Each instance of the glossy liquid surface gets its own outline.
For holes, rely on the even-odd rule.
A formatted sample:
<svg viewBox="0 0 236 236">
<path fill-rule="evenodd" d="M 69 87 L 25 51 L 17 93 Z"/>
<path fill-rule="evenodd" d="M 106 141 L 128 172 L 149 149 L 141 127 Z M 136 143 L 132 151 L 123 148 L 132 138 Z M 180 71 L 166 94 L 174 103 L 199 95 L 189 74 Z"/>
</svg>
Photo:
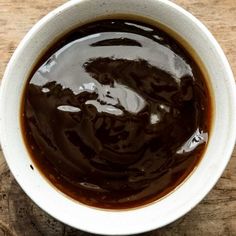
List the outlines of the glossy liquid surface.
<svg viewBox="0 0 236 236">
<path fill-rule="evenodd" d="M 25 89 L 25 99 L 23 103 L 22 126 L 26 144 L 36 165 L 45 176 L 60 190 L 71 197 L 85 204 L 101 208 L 120 209 L 136 207 L 153 201 L 167 194 L 182 182 L 199 162 L 207 143 L 209 132 L 210 109 L 209 94 L 204 78 L 197 65 L 191 57 L 172 37 L 155 27 L 134 21 L 116 20 L 105 20 L 85 25 L 67 35 L 49 50 L 36 68 Z"/>
</svg>

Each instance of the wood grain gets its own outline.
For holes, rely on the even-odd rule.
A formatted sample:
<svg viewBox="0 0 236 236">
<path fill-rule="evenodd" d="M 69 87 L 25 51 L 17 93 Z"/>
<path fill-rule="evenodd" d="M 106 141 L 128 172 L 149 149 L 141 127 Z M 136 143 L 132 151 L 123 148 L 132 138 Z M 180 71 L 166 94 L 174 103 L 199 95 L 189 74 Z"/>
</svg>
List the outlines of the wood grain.
<svg viewBox="0 0 236 236">
<path fill-rule="evenodd" d="M 188 214 L 172 224 L 163 228 L 143 235 L 157 236 L 186 235 L 236 235 L 236 148 L 230 162 L 222 177 L 214 188 L 202 202 Z M 61 223 L 49 216 L 35 205 L 25 194 L 18 185 L 10 173 L 1 153 L 0 155 L 0 236 L 4 235 L 31 236 L 69 236 L 92 235 L 71 228 Z M 53 9 L 66 1 L 62 0 L 0 0 L 0 78 L 2 77 L 8 61 L 19 42 L 30 28 L 43 16 Z M 175 0 L 179 4 L 199 18 L 212 32 L 223 48 L 231 64 L 234 74 L 236 74 L 236 0 Z"/>
</svg>

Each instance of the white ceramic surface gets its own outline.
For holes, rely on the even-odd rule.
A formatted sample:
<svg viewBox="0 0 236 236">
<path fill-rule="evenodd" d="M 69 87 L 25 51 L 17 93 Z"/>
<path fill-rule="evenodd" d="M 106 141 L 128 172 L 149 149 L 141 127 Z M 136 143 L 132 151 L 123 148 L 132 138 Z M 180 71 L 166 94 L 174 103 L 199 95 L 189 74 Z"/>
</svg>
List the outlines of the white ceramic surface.
<svg viewBox="0 0 236 236">
<path fill-rule="evenodd" d="M 72 0 L 52 12 L 35 25 L 22 41 L 11 59 L 7 68 L 2 82 L 0 98 L 0 135 L 3 151 L 7 162 L 15 178 L 29 197 L 48 213 L 63 222 L 76 228 L 90 232 L 102 234 L 116 235 L 140 233 L 161 227 L 179 218 L 193 208 L 209 192 L 221 175 L 229 160 L 235 143 L 236 131 L 236 96 L 234 79 L 230 67 L 224 54 L 214 38 L 198 20 L 178 6 L 166 0 Z M 142 208 L 125 211 L 109 211 L 90 208 L 74 201 L 62 194 L 48 183 L 36 169 L 31 170 L 30 166 L 32 162 L 23 143 L 20 126 L 20 104 L 24 86 L 33 66 L 45 48 L 49 45 L 60 35 L 80 24 L 108 14 L 119 14 L 117 13 L 139 15 L 153 19 L 168 27 L 180 35 L 191 45 L 203 62 L 210 77 L 210 81 L 213 91 L 213 101 L 215 109 L 212 132 L 209 144 L 203 159 L 191 176 L 176 190 L 161 200 Z"/>
</svg>

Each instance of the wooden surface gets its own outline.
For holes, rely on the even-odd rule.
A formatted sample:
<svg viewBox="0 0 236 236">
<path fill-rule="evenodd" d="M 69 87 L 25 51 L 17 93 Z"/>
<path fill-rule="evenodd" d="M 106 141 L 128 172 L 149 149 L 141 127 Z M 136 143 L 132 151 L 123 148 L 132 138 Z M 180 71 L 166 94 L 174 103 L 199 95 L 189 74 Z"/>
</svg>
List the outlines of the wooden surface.
<svg viewBox="0 0 236 236">
<path fill-rule="evenodd" d="M 145 234 L 146 235 L 225 235 L 236 235 L 236 148 L 227 168 L 222 177 L 215 187 L 200 204 L 184 217 L 164 228 Z M 13 178 L 8 169 L 1 154 L 0 156 L 0 236 L 4 235 L 35 236 L 57 236 L 68 235 L 72 236 L 83 235 L 87 236 L 88 234 L 71 228 L 61 223 L 49 216 L 36 206 L 24 193 Z M 3 74 L 8 61 L 19 42 L 30 28 L 43 16 L 56 7 L 67 1 L 63 0 L 0 0 L 0 79 Z M 230 62 L 235 75 L 236 75 L 236 0 L 175 0 L 179 4 L 203 21 L 212 32 L 223 48 Z"/>
</svg>

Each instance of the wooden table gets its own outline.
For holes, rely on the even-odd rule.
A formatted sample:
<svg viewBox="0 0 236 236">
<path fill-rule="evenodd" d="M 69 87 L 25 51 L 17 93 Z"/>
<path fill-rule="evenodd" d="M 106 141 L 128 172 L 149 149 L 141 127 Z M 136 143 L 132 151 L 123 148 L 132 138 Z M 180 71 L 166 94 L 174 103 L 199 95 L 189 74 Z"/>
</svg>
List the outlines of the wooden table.
<svg viewBox="0 0 236 236">
<path fill-rule="evenodd" d="M 214 188 L 200 204 L 184 217 L 164 228 L 145 234 L 146 235 L 195 235 L 199 236 L 204 235 L 236 235 L 236 148 L 228 166 L 220 180 Z M 10 173 L 1 154 L 0 157 L 0 236 L 5 235 L 30 236 L 55 236 L 68 235 L 73 236 L 89 234 L 73 229 L 61 223 L 49 216 L 33 203 L 25 194 L 18 185 Z M 0 0 L 0 78 L 2 77 L 7 63 L 19 42 L 30 28 L 43 16 L 53 9 L 66 1 L 64 0 Z M 199 18 L 212 32 L 223 48 L 231 64 L 234 74 L 236 74 L 236 0 L 175 0 L 179 4 Z"/>
</svg>

